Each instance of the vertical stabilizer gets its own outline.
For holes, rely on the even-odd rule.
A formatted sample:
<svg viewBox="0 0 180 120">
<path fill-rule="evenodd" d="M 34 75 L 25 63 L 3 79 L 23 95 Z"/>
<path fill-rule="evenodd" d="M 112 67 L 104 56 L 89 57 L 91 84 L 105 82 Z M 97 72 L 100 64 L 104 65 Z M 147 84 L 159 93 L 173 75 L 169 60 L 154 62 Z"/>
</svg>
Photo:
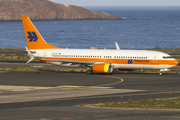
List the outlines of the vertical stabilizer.
<svg viewBox="0 0 180 120">
<path fill-rule="evenodd" d="M 60 49 L 60 48 L 49 44 L 46 42 L 36 28 L 28 17 L 29 16 L 22 16 L 22 20 L 24 28 L 26 38 L 27 44 L 29 49 Z"/>
</svg>

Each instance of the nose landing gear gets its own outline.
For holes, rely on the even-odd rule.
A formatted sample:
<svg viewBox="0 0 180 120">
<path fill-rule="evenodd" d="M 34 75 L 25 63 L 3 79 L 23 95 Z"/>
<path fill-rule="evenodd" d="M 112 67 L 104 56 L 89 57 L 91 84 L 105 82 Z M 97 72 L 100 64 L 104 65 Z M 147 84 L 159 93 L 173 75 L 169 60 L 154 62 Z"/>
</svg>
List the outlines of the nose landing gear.
<svg viewBox="0 0 180 120">
<path fill-rule="evenodd" d="M 160 71 L 159 75 L 162 76 L 164 71 L 169 71 L 171 69 L 160 69 Z"/>
<path fill-rule="evenodd" d="M 158 74 L 161 76 L 164 74 L 161 72 Z"/>
</svg>

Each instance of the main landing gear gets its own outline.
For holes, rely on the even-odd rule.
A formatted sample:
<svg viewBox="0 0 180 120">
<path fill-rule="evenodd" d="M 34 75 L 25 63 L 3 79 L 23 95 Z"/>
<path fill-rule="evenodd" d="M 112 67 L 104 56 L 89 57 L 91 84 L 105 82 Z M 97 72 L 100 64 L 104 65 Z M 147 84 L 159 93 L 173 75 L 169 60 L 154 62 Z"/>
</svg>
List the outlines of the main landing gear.
<svg viewBox="0 0 180 120">
<path fill-rule="evenodd" d="M 88 75 L 92 75 L 93 73 L 93 71 L 91 67 L 87 67 L 87 71 L 86 74 Z"/>
<path fill-rule="evenodd" d="M 92 75 L 93 73 L 93 71 L 91 70 L 87 70 L 86 74 L 88 75 Z"/>
</svg>

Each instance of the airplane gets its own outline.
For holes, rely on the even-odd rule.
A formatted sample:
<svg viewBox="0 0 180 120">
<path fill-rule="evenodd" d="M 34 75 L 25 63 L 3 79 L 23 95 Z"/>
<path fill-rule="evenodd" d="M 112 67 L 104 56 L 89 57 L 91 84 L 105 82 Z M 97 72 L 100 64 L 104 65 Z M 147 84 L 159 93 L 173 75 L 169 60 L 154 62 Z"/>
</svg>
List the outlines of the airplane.
<svg viewBox="0 0 180 120">
<path fill-rule="evenodd" d="M 161 52 L 145 50 L 124 50 L 120 49 L 118 44 L 116 43 L 115 42 L 116 48 L 115 50 L 91 49 L 62 49 L 46 42 L 36 28 L 29 18 L 28 16 L 22 16 L 22 20 L 24 28 L 25 34 L 26 39 L 28 47 L 25 47 L 30 59 L 27 63 L 28 63 L 35 59 L 38 61 L 43 61 L 52 64 L 61 66 L 74 67 L 82 67 L 87 68 L 87 75 L 90 75 L 94 73 L 112 73 L 115 69 L 120 70 L 127 70 L 142 69 L 140 70 L 149 69 L 155 69 L 160 70 L 159 75 L 163 75 L 161 74 L 165 71 L 168 71 L 173 67 L 179 64 L 179 62 L 173 58 L 168 54 Z"/>
</svg>

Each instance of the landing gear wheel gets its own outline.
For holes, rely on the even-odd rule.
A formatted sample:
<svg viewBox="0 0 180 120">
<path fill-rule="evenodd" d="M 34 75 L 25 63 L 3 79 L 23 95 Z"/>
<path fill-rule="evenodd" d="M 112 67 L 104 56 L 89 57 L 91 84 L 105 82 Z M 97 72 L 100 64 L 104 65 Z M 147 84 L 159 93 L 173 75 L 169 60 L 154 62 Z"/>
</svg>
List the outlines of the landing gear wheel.
<svg viewBox="0 0 180 120">
<path fill-rule="evenodd" d="M 164 74 L 161 72 L 158 74 L 161 76 Z"/>
<path fill-rule="evenodd" d="M 92 75 L 93 74 L 92 70 L 87 70 L 86 74 L 88 75 Z"/>
</svg>

